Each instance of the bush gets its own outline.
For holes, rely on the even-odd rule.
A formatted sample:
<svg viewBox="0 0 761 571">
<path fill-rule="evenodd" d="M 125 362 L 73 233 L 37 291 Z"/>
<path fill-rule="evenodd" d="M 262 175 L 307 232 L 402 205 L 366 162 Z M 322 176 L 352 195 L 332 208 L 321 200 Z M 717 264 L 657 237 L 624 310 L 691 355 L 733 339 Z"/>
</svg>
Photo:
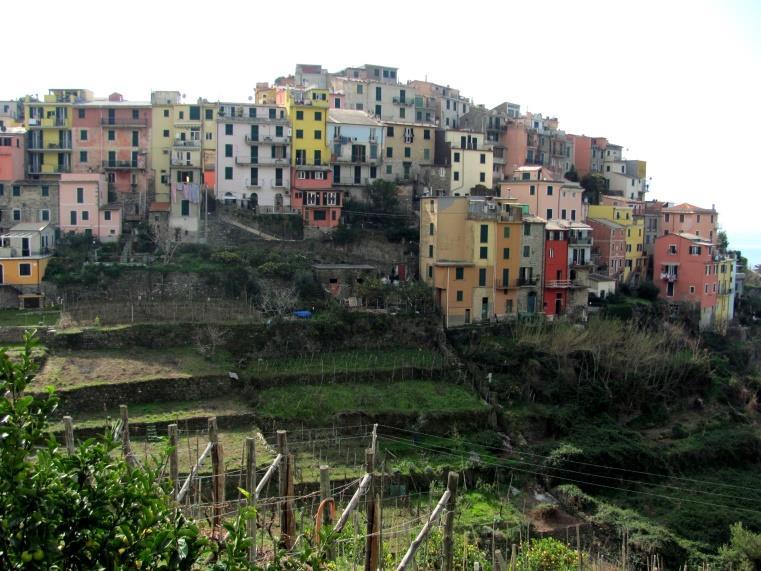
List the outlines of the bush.
<svg viewBox="0 0 761 571">
<path fill-rule="evenodd" d="M 651 281 L 646 281 L 641 283 L 637 289 L 637 296 L 642 299 L 650 301 L 655 301 L 659 294 L 659 290 L 655 284 Z"/>
<path fill-rule="evenodd" d="M 553 538 L 545 538 L 537 540 L 535 539 L 527 546 L 522 546 L 518 562 L 518 568 L 527 571 L 573 571 L 577 569 L 578 553 L 563 543 Z"/>
</svg>

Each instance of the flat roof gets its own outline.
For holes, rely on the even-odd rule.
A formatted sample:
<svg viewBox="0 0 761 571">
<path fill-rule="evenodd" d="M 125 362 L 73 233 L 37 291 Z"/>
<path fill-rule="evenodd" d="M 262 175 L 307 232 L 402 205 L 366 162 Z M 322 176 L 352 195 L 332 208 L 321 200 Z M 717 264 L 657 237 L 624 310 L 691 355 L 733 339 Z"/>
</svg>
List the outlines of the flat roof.
<svg viewBox="0 0 761 571">
<path fill-rule="evenodd" d="M 76 107 L 151 107 L 151 103 L 144 101 L 124 101 L 96 100 L 92 100 L 73 104 Z"/>
<path fill-rule="evenodd" d="M 623 229 L 624 226 L 613 221 L 601 218 L 594 218 L 588 217 L 587 220 L 589 222 L 593 222 L 597 223 L 616 229 Z"/>
<path fill-rule="evenodd" d="M 361 110 L 339 109 L 329 109 L 328 116 L 328 122 L 350 125 L 361 125 L 377 127 L 382 127 L 383 123 L 369 116 L 367 112 Z"/>
<path fill-rule="evenodd" d="M 50 225 L 49 222 L 30 222 L 26 223 L 20 223 L 15 225 L 10 229 L 9 233 L 20 232 L 28 232 L 32 231 L 39 232 L 43 230 Z"/>
</svg>

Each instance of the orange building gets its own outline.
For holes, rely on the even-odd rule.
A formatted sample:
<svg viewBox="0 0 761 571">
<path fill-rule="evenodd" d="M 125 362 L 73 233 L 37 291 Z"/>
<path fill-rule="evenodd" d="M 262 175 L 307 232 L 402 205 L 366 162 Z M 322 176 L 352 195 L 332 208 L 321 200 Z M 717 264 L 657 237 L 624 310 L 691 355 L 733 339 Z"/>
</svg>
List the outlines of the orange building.
<svg viewBox="0 0 761 571">
<path fill-rule="evenodd" d="M 706 209 L 687 203 L 682 203 L 674 206 L 662 208 L 659 232 L 659 236 L 682 233 L 693 234 L 710 242 L 716 244 L 718 237 L 717 229 L 718 221 L 718 214 L 714 207 Z"/>
</svg>

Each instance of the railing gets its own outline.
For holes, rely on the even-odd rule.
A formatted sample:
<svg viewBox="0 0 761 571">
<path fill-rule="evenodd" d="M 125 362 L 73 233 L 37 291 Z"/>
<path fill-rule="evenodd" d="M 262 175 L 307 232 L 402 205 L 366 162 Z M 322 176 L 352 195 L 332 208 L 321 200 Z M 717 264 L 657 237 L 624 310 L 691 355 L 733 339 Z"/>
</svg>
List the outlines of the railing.
<svg viewBox="0 0 761 571">
<path fill-rule="evenodd" d="M 593 241 L 591 237 L 581 238 L 576 237 L 578 238 L 571 237 L 570 239 L 569 237 L 569 244 L 572 245 L 592 245 Z"/>
<path fill-rule="evenodd" d="M 289 159 L 285 157 L 261 157 L 239 156 L 235 156 L 235 164 L 240 165 L 286 165 L 289 163 Z"/>
<path fill-rule="evenodd" d="M 193 159 L 182 159 L 173 157 L 171 160 L 171 166 L 183 166 L 195 168 L 200 168 L 200 165 L 195 165 Z"/>
<path fill-rule="evenodd" d="M 201 148 L 201 142 L 193 140 L 185 140 L 175 139 L 172 146 L 176 147 L 187 148 Z"/>
<path fill-rule="evenodd" d="M 538 282 L 538 278 L 532 277 L 530 278 L 522 277 L 518 279 L 518 285 L 522 287 L 533 286 L 537 285 Z"/>
<path fill-rule="evenodd" d="M 65 142 L 63 143 L 49 143 L 47 146 L 48 149 L 59 150 L 71 150 L 71 142 Z"/>
<path fill-rule="evenodd" d="M 510 285 L 509 279 L 508 281 L 499 280 L 495 280 L 496 284 L 495 285 L 496 289 L 502 290 L 506 290 L 512 288 L 510 287 L 515 287 L 515 283 L 514 285 Z"/>
<path fill-rule="evenodd" d="M 101 162 L 104 169 L 133 169 L 144 168 L 139 166 L 138 161 L 134 160 L 106 160 Z"/>
<path fill-rule="evenodd" d="M 576 285 L 574 281 L 570 280 L 552 280 L 546 282 L 545 287 L 550 288 L 570 288 Z"/>
<path fill-rule="evenodd" d="M 66 118 L 56 118 L 54 124 L 54 126 L 59 127 L 65 127 L 66 125 Z"/>
<path fill-rule="evenodd" d="M 133 118 L 102 118 L 100 122 L 102 126 L 121 127 L 147 127 L 147 119 Z"/>
<path fill-rule="evenodd" d="M 667 272 L 663 272 L 659 275 L 662 280 L 666 280 L 673 283 L 674 282 L 678 279 L 678 275 L 674 273 Z"/>
<path fill-rule="evenodd" d="M 399 97 L 393 97 L 392 100 L 394 104 L 409 106 L 414 106 L 414 100 L 409 100 L 405 98 L 403 99 Z"/>
<path fill-rule="evenodd" d="M 55 174 L 56 173 L 70 173 L 72 168 L 68 165 L 57 165 L 54 169 Z"/>
</svg>

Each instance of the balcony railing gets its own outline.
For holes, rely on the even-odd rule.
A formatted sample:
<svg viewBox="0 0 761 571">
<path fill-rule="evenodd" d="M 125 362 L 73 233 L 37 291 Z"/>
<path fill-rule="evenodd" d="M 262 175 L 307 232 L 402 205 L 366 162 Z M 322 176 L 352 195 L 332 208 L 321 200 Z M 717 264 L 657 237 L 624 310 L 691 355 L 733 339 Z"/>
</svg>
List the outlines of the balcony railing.
<svg viewBox="0 0 761 571">
<path fill-rule="evenodd" d="M 175 139 L 172 145 L 173 147 L 186 148 L 201 148 L 201 142 L 194 140 L 185 140 Z"/>
<path fill-rule="evenodd" d="M 538 278 L 534 277 L 526 278 L 528 277 L 520 277 L 518 280 L 518 285 L 521 287 L 525 287 L 536 286 L 538 282 Z"/>
<path fill-rule="evenodd" d="M 174 156 L 171 160 L 171 166 L 182 166 L 194 168 L 200 168 L 200 162 L 201 161 L 195 161 L 192 159 L 176 158 Z M 198 162 L 199 164 L 194 164 Z"/>
<path fill-rule="evenodd" d="M 678 274 L 673 273 L 669 272 L 662 272 L 660 275 L 661 279 L 672 283 L 678 280 Z"/>
<path fill-rule="evenodd" d="M 235 164 L 240 165 L 276 165 L 281 166 L 289 164 L 289 159 L 285 157 L 261 157 L 239 156 L 235 156 Z"/>
<path fill-rule="evenodd" d="M 581 238 L 579 237 L 570 237 L 569 240 L 569 244 L 572 245 L 587 245 L 591 246 L 593 242 L 592 238 L 590 237 Z"/>
<path fill-rule="evenodd" d="M 114 127 L 147 127 L 147 119 L 133 118 L 120 118 L 117 117 L 113 118 L 101 118 L 101 126 Z"/>
<path fill-rule="evenodd" d="M 545 287 L 550 288 L 570 288 L 576 286 L 575 282 L 571 280 L 551 280 L 546 282 Z"/>
<path fill-rule="evenodd" d="M 47 149 L 50 150 L 71 150 L 72 146 L 70 141 L 66 142 L 60 143 L 50 143 L 47 145 Z"/>
<path fill-rule="evenodd" d="M 56 165 L 58 166 L 54 167 L 54 172 L 57 173 L 70 173 L 71 169 L 70 165 Z"/>
<path fill-rule="evenodd" d="M 495 288 L 499 290 L 505 290 L 516 287 L 516 282 L 511 285 L 509 279 L 508 281 L 498 280 L 494 280 L 496 281 Z"/>
<path fill-rule="evenodd" d="M 410 100 L 405 98 L 403 99 L 399 97 L 393 97 L 392 100 L 394 104 L 402 105 L 407 106 L 414 106 L 415 103 L 414 100 Z"/>
<path fill-rule="evenodd" d="M 104 169 L 140 169 L 145 167 L 140 166 L 138 161 L 134 160 L 106 160 L 101 162 Z"/>
</svg>

